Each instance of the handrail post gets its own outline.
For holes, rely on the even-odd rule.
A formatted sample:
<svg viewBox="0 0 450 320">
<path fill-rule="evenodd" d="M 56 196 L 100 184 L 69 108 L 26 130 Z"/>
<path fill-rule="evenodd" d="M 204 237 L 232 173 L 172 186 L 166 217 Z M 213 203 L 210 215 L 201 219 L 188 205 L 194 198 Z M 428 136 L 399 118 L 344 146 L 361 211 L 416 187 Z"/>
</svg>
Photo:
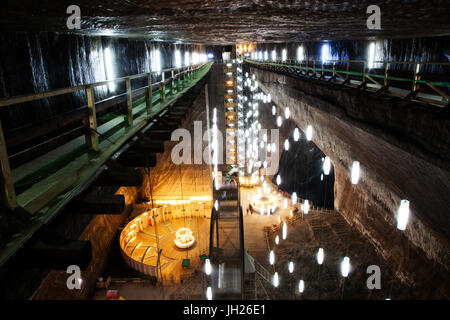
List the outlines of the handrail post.
<svg viewBox="0 0 450 320">
<path fill-rule="evenodd" d="M 416 63 L 414 66 L 414 79 L 412 87 L 412 91 L 413 95 L 415 95 L 419 87 L 419 83 L 415 82 L 419 80 L 419 75 L 418 75 L 420 71 L 420 63 Z"/>
<path fill-rule="evenodd" d="M 386 62 L 385 65 L 385 69 L 384 82 L 384 86 L 387 87 L 388 85 L 388 74 L 389 62 Z"/>
<path fill-rule="evenodd" d="M 148 76 L 148 83 L 147 94 L 146 107 L 147 115 L 151 115 L 150 114 L 152 107 L 153 103 L 152 98 L 152 80 L 151 73 L 149 73 Z"/>
<path fill-rule="evenodd" d="M 366 61 L 364 61 L 363 64 L 363 77 L 362 82 L 365 83 L 366 79 Z"/>
<path fill-rule="evenodd" d="M 3 132 L 2 125 L 0 120 L 0 167 L 1 171 L 0 174 L 1 190 L 1 194 L 2 200 L 5 206 L 10 209 L 14 209 L 17 205 L 16 196 L 13 178 L 11 170 L 7 153 L 7 148 Z"/>
<path fill-rule="evenodd" d="M 175 92 L 175 78 L 174 69 L 172 69 L 171 72 L 171 94 L 174 94 Z"/>
<path fill-rule="evenodd" d="M 347 61 L 347 65 L 346 70 L 347 71 L 346 78 L 345 80 L 348 81 L 349 79 L 350 64 L 350 63 L 351 62 Z"/>
<path fill-rule="evenodd" d="M 160 100 L 163 101 L 165 100 L 165 73 L 166 72 L 162 71 L 161 75 L 161 79 L 160 96 Z"/>
<path fill-rule="evenodd" d="M 333 63 L 333 77 L 337 76 L 336 75 L 335 64 L 336 64 L 334 60 Z"/>
<path fill-rule="evenodd" d="M 96 114 L 95 99 L 94 94 L 93 87 L 90 86 L 86 88 L 87 103 L 88 109 L 88 131 L 86 134 L 86 141 L 88 145 L 90 150 L 97 152 L 99 150 L 98 139 L 97 127 Z"/>
<path fill-rule="evenodd" d="M 126 78 L 126 82 L 127 100 L 127 122 L 128 126 L 132 126 L 133 124 L 132 104 L 132 95 L 131 84 L 131 80 L 130 78 Z"/>
</svg>

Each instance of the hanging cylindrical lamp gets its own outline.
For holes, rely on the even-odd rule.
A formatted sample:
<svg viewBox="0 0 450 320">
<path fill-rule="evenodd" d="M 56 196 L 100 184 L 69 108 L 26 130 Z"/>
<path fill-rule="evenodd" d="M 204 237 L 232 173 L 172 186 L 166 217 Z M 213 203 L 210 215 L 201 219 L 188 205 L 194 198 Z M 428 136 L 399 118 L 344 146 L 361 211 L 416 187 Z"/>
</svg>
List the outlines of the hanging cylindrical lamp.
<svg viewBox="0 0 450 320">
<path fill-rule="evenodd" d="M 347 277 L 349 273 L 350 269 L 350 259 L 348 257 L 344 257 L 341 263 L 341 273 L 343 277 Z"/>
<path fill-rule="evenodd" d="M 324 259 L 324 252 L 323 248 L 319 248 L 317 255 L 317 261 L 320 266 L 323 263 Z"/>
<path fill-rule="evenodd" d="M 359 180 L 360 174 L 360 165 L 359 161 L 353 161 L 351 175 L 351 180 L 352 184 L 357 184 Z"/>
<path fill-rule="evenodd" d="M 306 131 L 306 133 L 307 141 L 311 141 L 312 139 L 313 133 L 313 129 L 311 125 L 308 125 Z"/>
<path fill-rule="evenodd" d="M 296 192 L 293 192 L 292 195 L 292 203 L 294 206 L 297 202 L 297 196 Z"/>
<path fill-rule="evenodd" d="M 406 226 L 408 222 L 409 218 L 409 201 L 407 200 L 401 200 L 400 206 L 398 210 L 397 221 L 397 228 L 402 231 L 406 229 Z"/>
</svg>

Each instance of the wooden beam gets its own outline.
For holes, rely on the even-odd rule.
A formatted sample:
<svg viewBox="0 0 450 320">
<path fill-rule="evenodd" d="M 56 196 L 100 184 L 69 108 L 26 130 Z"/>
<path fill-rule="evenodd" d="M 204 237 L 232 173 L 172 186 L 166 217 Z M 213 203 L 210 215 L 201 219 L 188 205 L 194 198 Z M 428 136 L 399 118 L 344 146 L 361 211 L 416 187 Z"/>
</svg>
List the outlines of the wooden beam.
<svg viewBox="0 0 450 320">
<path fill-rule="evenodd" d="M 1 171 L 0 173 L 1 193 L 2 201 L 5 206 L 10 209 L 14 209 L 17 206 L 16 197 L 13 178 L 10 166 L 8 157 L 6 144 L 3 132 L 1 120 L 0 121 L 0 166 Z"/>
<path fill-rule="evenodd" d="M 121 165 L 129 167 L 154 167 L 156 164 L 156 154 L 150 153 L 146 154 L 142 154 L 142 152 L 138 152 L 133 150 L 125 152 L 118 157 L 118 161 Z"/>
<path fill-rule="evenodd" d="M 141 172 L 130 168 L 121 166 L 118 163 L 117 166 L 108 170 L 106 170 L 98 177 L 94 183 L 94 185 L 101 186 L 142 186 L 143 178 Z"/>
<path fill-rule="evenodd" d="M 53 238 L 51 242 L 45 241 L 38 241 L 31 246 L 24 248 L 15 258 L 13 262 L 15 268 L 47 269 L 66 270 L 68 266 L 73 265 L 79 266 L 81 270 L 86 269 L 92 259 L 92 247 L 90 241 L 82 240 L 74 240 L 62 239 L 55 234 L 48 238 Z"/>
<path fill-rule="evenodd" d="M 88 107 L 88 131 L 86 134 L 86 141 L 90 149 L 96 152 L 99 150 L 98 140 L 97 127 L 96 112 L 94 94 L 92 87 L 86 88 L 86 92 Z"/>
<path fill-rule="evenodd" d="M 127 101 L 127 122 L 128 126 L 132 126 L 133 125 L 132 100 L 131 80 L 132 79 L 128 78 L 127 77 L 126 82 Z"/>
<path fill-rule="evenodd" d="M 124 211 L 126 206 L 125 199 L 124 195 L 108 194 L 104 195 L 91 195 L 76 201 L 76 205 L 70 211 L 74 210 L 78 214 L 120 214 Z"/>
</svg>

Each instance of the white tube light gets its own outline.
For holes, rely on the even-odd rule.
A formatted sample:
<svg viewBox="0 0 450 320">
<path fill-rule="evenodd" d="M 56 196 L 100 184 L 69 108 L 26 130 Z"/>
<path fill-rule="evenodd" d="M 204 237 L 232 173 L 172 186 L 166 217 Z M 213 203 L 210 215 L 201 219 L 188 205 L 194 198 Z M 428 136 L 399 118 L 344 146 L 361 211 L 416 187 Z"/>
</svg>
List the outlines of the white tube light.
<svg viewBox="0 0 450 320">
<path fill-rule="evenodd" d="M 209 287 L 207 287 L 207 293 L 206 291 L 207 298 L 208 300 L 212 300 L 212 289 L 209 285 Z"/>
<path fill-rule="evenodd" d="M 278 116 L 277 119 L 277 126 L 280 127 L 281 127 L 282 123 L 282 119 L 281 116 Z"/>
<path fill-rule="evenodd" d="M 300 136 L 300 132 L 298 128 L 295 128 L 294 130 L 293 137 L 295 142 L 297 142 L 299 140 Z"/>
<path fill-rule="evenodd" d="M 282 239 L 285 240 L 287 236 L 287 226 L 286 221 L 283 222 L 282 233 Z"/>
<path fill-rule="evenodd" d="M 274 104 L 272 107 L 272 115 L 274 115 L 275 117 L 276 111 L 276 107 Z"/>
<path fill-rule="evenodd" d="M 275 272 L 273 279 L 273 283 L 274 287 L 278 287 L 279 285 L 279 277 L 277 272 Z"/>
<path fill-rule="evenodd" d="M 325 175 L 329 175 L 331 169 L 331 165 L 330 158 L 327 156 L 326 155 L 323 165 L 323 170 Z"/>
<path fill-rule="evenodd" d="M 307 201 L 306 199 L 303 205 L 303 210 L 305 214 L 308 214 L 310 206 L 309 203 L 308 199 Z"/>
<path fill-rule="evenodd" d="M 278 245 L 279 243 L 279 238 L 278 234 L 275 238 L 275 244 Z"/>
<path fill-rule="evenodd" d="M 292 195 L 291 200 L 292 198 L 292 203 L 294 206 L 297 202 L 297 196 L 296 192 L 293 192 Z"/>
<path fill-rule="evenodd" d="M 210 259 L 206 259 L 205 262 L 205 273 L 206 275 L 210 275 L 212 271 L 212 267 L 210 261 Z"/>
<path fill-rule="evenodd" d="M 287 152 L 289 149 L 289 145 L 290 147 L 289 142 L 287 138 L 284 143 L 284 148 Z"/>
<path fill-rule="evenodd" d="M 341 273 L 343 277 L 347 277 L 349 273 L 350 269 L 350 259 L 348 257 L 344 257 L 341 263 Z"/>
<path fill-rule="evenodd" d="M 288 268 L 289 272 L 290 273 L 292 274 L 294 270 L 294 263 L 291 261 L 290 260 Z"/>
<path fill-rule="evenodd" d="M 288 119 L 289 119 L 290 115 L 290 110 L 291 109 L 287 108 L 285 110 L 285 118 Z"/>
<path fill-rule="evenodd" d="M 401 200 L 400 206 L 398 210 L 397 221 L 397 229 L 402 230 L 402 231 L 406 229 L 406 226 L 408 222 L 409 216 L 409 201 L 407 200 Z"/>
<path fill-rule="evenodd" d="M 306 131 L 306 136 L 308 141 L 311 141 L 312 139 L 313 133 L 313 129 L 311 125 L 308 125 Z"/>
<path fill-rule="evenodd" d="M 324 259 L 324 252 L 323 248 L 319 248 L 317 255 L 317 261 L 320 266 L 323 263 Z"/>
<path fill-rule="evenodd" d="M 353 161 L 351 175 L 351 180 L 352 184 L 357 184 L 359 180 L 360 174 L 360 165 L 359 161 Z"/>
<path fill-rule="evenodd" d="M 269 262 L 272 266 L 274 264 L 275 260 L 275 258 L 273 250 L 271 250 L 269 254 Z"/>
<path fill-rule="evenodd" d="M 303 293 L 304 289 L 304 282 L 305 281 L 301 280 L 299 282 L 299 287 L 298 289 L 300 293 Z"/>
<path fill-rule="evenodd" d="M 281 184 L 281 179 L 280 175 L 277 175 L 276 182 L 278 186 Z"/>
</svg>

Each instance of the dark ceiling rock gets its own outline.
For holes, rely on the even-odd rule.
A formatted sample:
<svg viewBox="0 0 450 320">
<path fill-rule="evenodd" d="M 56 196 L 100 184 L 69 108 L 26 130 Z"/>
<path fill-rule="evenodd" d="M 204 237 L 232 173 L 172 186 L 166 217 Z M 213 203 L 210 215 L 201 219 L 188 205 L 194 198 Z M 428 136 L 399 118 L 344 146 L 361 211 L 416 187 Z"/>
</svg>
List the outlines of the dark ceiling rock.
<svg viewBox="0 0 450 320">
<path fill-rule="evenodd" d="M 75 32 L 99 35 L 112 35 L 126 37 L 140 37 L 172 41 L 218 44 L 228 44 L 247 41 L 260 42 L 281 42 L 313 40 L 365 39 L 370 38 L 404 38 L 425 36 L 446 35 L 450 34 L 450 4 L 448 0 L 427 1 L 393 0 L 376 1 L 372 0 L 351 1 L 331 0 L 287 0 L 279 1 L 253 0 L 215 1 L 209 0 L 199 1 L 109 0 L 97 1 L 79 0 L 75 3 L 81 8 L 81 29 Z M 66 28 L 66 8 L 74 2 L 70 0 L 54 1 L 47 0 L 41 1 L 28 0 L 3 2 L 0 14 L 0 31 L 41 31 L 72 32 Z M 368 5 L 377 4 L 381 9 L 381 30 L 369 30 L 366 26 L 366 21 L 369 16 L 366 12 Z"/>
</svg>

